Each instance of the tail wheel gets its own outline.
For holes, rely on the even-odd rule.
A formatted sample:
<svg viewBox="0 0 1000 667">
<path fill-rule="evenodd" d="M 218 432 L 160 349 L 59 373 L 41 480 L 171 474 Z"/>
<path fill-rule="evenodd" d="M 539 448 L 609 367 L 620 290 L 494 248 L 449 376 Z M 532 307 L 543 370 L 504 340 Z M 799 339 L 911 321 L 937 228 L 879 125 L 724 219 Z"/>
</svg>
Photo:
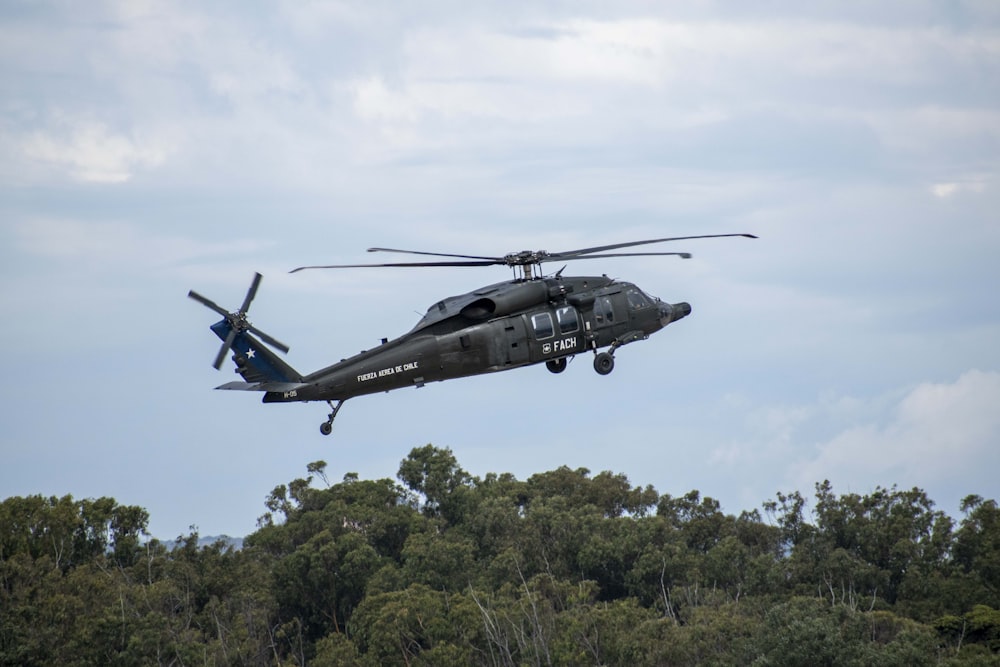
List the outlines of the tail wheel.
<svg viewBox="0 0 1000 667">
<path fill-rule="evenodd" d="M 615 363 L 612 355 L 606 352 L 600 352 L 595 355 L 594 366 L 596 372 L 601 375 L 606 375 L 612 372 Z"/>
<path fill-rule="evenodd" d="M 320 425 L 320 430 L 323 435 L 327 436 L 331 434 L 334 420 L 337 414 L 343 405 L 346 399 L 340 399 L 335 407 L 332 401 L 327 401 L 327 402 L 331 409 L 331 411 L 328 416 L 328 420 Z"/>
</svg>

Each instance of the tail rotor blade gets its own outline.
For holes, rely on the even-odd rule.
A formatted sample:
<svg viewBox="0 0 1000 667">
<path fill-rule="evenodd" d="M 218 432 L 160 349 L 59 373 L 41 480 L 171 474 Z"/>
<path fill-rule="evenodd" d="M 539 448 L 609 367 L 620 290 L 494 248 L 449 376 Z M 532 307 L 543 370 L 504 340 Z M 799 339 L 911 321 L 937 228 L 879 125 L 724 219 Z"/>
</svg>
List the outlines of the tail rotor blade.
<svg viewBox="0 0 1000 667">
<path fill-rule="evenodd" d="M 188 297 L 199 302 L 224 317 L 228 317 L 229 313 L 214 302 L 192 290 L 188 293 Z"/>
<path fill-rule="evenodd" d="M 231 329 L 219 351 L 213 365 L 217 370 L 221 370 L 226 355 L 231 348 L 238 332 L 235 328 Z"/>
<path fill-rule="evenodd" d="M 290 348 L 288 346 L 251 325 L 248 330 L 260 337 L 262 341 L 279 350 L 284 353 L 288 353 Z"/>
<path fill-rule="evenodd" d="M 253 281 L 248 291 L 244 301 L 240 309 L 239 313 L 246 313 L 253 299 L 254 299 L 263 276 L 259 273 L 255 273 Z"/>
</svg>

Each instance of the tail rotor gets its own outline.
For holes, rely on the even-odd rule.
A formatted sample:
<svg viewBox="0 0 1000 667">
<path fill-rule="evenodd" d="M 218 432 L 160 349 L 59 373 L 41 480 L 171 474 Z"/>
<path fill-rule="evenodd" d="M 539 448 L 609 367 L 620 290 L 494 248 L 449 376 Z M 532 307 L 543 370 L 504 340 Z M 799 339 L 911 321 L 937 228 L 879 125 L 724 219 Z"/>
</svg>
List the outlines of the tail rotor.
<svg viewBox="0 0 1000 667">
<path fill-rule="evenodd" d="M 247 312 L 251 303 L 255 297 L 262 278 L 261 273 L 256 273 L 239 310 L 232 312 L 227 311 L 211 300 L 192 290 L 188 293 L 188 297 L 200 303 L 225 318 L 228 325 L 229 331 L 212 365 L 217 369 L 221 369 L 226 355 L 231 350 L 235 340 L 241 333 L 249 331 L 257 335 L 260 339 L 276 349 L 286 353 L 291 349 L 276 339 L 254 327 L 247 319 Z"/>
</svg>

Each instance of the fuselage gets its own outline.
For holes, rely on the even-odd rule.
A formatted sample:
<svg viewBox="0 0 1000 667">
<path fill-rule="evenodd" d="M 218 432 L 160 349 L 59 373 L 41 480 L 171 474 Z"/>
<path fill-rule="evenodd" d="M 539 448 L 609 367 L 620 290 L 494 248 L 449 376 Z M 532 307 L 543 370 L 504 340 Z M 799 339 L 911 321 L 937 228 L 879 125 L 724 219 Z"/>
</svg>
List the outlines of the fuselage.
<svg viewBox="0 0 1000 667">
<path fill-rule="evenodd" d="M 649 296 L 632 283 L 616 281 L 607 277 L 556 277 L 498 283 L 435 303 L 411 331 L 399 337 L 303 377 L 298 386 L 287 391 L 267 391 L 263 402 L 311 401 L 316 400 L 341 401 L 358 396 L 445 380 L 499 371 L 566 358 L 585 351 L 641 340 L 691 312 L 687 303 L 669 304 Z"/>
</svg>

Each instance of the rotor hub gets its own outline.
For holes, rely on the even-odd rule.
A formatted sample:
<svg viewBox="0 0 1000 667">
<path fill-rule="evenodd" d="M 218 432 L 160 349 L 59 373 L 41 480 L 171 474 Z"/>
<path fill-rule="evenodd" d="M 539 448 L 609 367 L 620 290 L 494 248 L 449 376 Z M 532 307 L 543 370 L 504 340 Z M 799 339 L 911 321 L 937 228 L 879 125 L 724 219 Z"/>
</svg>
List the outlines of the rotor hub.
<svg viewBox="0 0 1000 667">
<path fill-rule="evenodd" d="M 227 318 L 231 327 L 241 332 L 247 331 L 252 326 L 247 317 L 247 313 L 245 312 L 236 311 L 229 314 Z"/>
<path fill-rule="evenodd" d="M 546 250 L 533 251 L 524 250 L 516 253 L 510 253 L 504 256 L 503 260 L 506 265 L 511 266 L 520 266 L 537 265 L 544 261 L 548 258 L 549 254 Z"/>
</svg>

